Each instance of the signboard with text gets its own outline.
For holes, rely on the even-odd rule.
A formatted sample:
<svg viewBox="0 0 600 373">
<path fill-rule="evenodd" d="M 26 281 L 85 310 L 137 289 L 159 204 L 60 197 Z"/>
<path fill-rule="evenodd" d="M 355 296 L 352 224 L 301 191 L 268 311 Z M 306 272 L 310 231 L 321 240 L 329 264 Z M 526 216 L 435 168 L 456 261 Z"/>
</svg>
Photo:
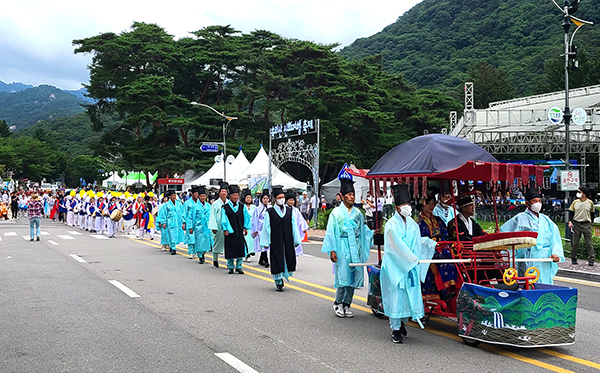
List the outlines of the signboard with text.
<svg viewBox="0 0 600 373">
<path fill-rule="evenodd" d="M 183 185 L 185 180 L 184 179 L 172 178 L 159 178 L 158 180 L 158 184 L 161 185 Z"/>
<path fill-rule="evenodd" d="M 575 191 L 579 189 L 580 185 L 580 179 L 579 170 L 563 170 L 560 174 L 560 180 L 559 187 L 560 185 L 560 190 L 565 191 Z"/>
</svg>

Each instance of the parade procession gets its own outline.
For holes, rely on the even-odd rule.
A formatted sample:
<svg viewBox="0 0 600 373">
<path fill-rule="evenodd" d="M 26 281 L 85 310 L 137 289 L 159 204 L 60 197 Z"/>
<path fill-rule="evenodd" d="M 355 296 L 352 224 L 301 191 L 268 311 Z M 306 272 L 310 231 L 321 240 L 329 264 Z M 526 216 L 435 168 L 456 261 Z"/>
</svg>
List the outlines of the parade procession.
<svg viewBox="0 0 600 373">
<path fill-rule="evenodd" d="M 0 27 L 0 252 L 0 373 L 45 372 L 215 372 L 221 373 L 403 372 L 600 372 L 600 27 L 600 0 L 437 0 L 292 2 L 170 2 L 72 4 L 30 0 L 5 4 Z"/>
</svg>

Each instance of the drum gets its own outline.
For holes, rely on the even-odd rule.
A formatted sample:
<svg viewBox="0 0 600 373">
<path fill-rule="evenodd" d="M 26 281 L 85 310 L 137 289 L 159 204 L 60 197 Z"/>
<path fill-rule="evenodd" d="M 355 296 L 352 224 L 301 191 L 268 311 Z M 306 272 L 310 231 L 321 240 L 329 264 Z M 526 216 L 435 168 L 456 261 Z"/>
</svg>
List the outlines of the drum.
<svg viewBox="0 0 600 373">
<path fill-rule="evenodd" d="M 110 215 L 110 219 L 116 222 L 120 221 L 123 215 L 121 210 L 115 209 L 115 211 L 114 209 Z"/>
</svg>

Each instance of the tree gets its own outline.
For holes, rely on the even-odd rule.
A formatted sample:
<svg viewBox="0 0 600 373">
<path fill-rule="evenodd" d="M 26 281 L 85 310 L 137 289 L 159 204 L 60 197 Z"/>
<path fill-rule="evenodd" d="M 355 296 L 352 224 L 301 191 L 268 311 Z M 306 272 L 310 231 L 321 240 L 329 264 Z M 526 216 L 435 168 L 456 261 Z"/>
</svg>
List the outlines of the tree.
<svg viewBox="0 0 600 373">
<path fill-rule="evenodd" d="M 0 120 L 0 137 L 5 138 L 11 137 L 12 133 L 6 121 L 2 120 Z"/>
<path fill-rule="evenodd" d="M 470 66 L 467 72 L 467 81 L 472 81 L 474 85 L 474 105 L 476 109 L 483 109 L 488 107 L 489 103 L 513 98 L 514 90 L 512 83 L 505 72 L 501 69 L 499 69 L 492 65 L 488 64 L 484 61 L 479 62 Z"/>
</svg>

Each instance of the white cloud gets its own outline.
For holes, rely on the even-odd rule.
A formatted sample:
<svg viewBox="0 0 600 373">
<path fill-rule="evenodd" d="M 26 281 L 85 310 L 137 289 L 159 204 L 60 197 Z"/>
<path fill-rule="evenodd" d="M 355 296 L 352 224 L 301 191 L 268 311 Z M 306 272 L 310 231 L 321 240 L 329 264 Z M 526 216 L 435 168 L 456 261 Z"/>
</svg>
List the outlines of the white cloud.
<svg viewBox="0 0 600 373">
<path fill-rule="evenodd" d="M 277 1 L 273 0 L 232 0 L 215 2 L 182 0 L 169 2 L 152 0 L 144 1 L 108 0 L 101 2 L 86 2 L 70 0 L 21 0 L 17 1 L 7 1 L 0 17 L 0 80 L 7 82 L 18 81 L 29 84 L 52 84 L 65 89 L 78 89 L 81 83 L 88 80 L 86 66 L 90 60 L 89 56 L 73 55 L 72 40 L 89 37 L 105 32 L 120 32 L 128 30 L 134 21 L 159 24 L 169 33 L 178 37 L 186 36 L 188 32 L 198 30 L 206 26 L 231 24 L 236 29 L 247 32 L 257 29 L 266 29 L 286 37 L 307 40 L 325 44 L 340 43 L 345 47 L 357 38 L 372 35 L 392 23 L 401 15 L 421 0 L 382 1 L 334 0 Z"/>
</svg>

